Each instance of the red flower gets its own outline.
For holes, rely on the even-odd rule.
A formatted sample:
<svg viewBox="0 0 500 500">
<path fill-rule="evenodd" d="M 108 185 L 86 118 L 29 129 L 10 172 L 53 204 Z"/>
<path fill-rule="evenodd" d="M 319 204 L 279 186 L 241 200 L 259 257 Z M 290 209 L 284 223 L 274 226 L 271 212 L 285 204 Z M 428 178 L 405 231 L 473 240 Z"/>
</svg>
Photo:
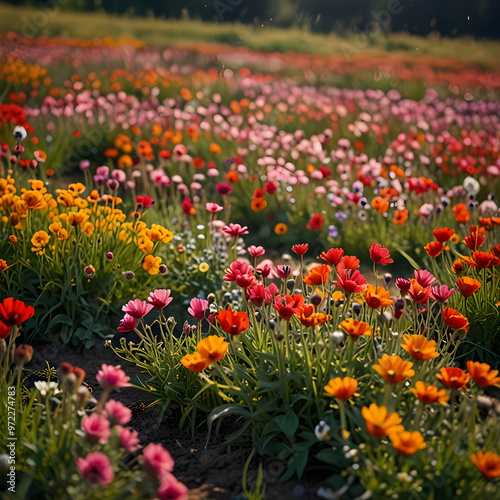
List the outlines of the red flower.
<svg viewBox="0 0 500 500">
<path fill-rule="evenodd" d="M 138 196 L 137 195 L 136 200 L 137 205 L 142 205 L 143 209 L 147 209 L 148 208 L 153 204 L 154 204 L 154 200 L 152 198 L 145 196 Z"/>
<path fill-rule="evenodd" d="M 0 323 L 0 338 L 2 338 L 4 339 L 8 337 L 10 333 L 11 329 L 10 327 L 1 322 Z"/>
<path fill-rule="evenodd" d="M 361 273 L 357 270 L 346 270 L 342 262 L 336 267 L 337 273 L 337 280 L 333 284 L 345 290 L 346 293 L 360 293 L 365 289 L 366 285 L 366 280 Z"/>
<path fill-rule="evenodd" d="M 449 307 L 444 307 L 442 310 L 443 319 L 447 326 L 457 330 L 469 330 L 469 324 L 468 319 L 456 310 Z"/>
<path fill-rule="evenodd" d="M 216 185 L 216 188 L 219 194 L 223 195 L 227 195 L 231 193 L 233 189 L 233 186 L 229 184 L 225 183 L 220 183 Z M 209 166 L 208 164 L 207 167 Z"/>
<path fill-rule="evenodd" d="M 293 315 L 300 315 L 301 309 L 306 299 L 301 295 L 296 294 L 292 296 L 288 295 L 280 296 L 276 296 L 273 306 L 276 310 L 279 316 L 287 321 L 290 320 Z"/>
<path fill-rule="evenodd" d="M 486 252 L 474 251 L 472 257 L 477 267 L 482 268 L 486 268 L 499 265 L 500 263 L 500 259 L 491 254 Z"/>
<path fill-rule="evenodd" d="M 442 253 L 443 245 L 441 242 L 437 241 L 430 241 L 424 248 L 428 255 L 434 258 L 439 256 Z"/>
<path fill-rule="evenodd" d="M 0 303 L 0 320 L 6 327 L 10 327 L 14 325 L 18 325 L 26 321 L 34 315 L 34 309 L 32 306 L 28 306 L 23 302 L 19 300 L 15 300 L 12 296 Z"/>
<path fill-rule="evenodd" d="M 341 260 L 344 254 L 344 250 L 341 248 L 332 248 L 325 253 L 325 252 L 320 253 L 320 258 L 325 261 L 329 264 L 333 266 L 336 266 Z"/>
<path fill-rule="evenodd" d="M 476 233 L 475 233 L 468 236 L 463 239 L 463 243 L 469 248 L 472 250 L 475 250 L 483 245 L 485 238 L 482 234 Z"/>
<path fill-rule="evenodd" d="M 313 214 L 309 222 L 306 227 L 309 229 L 318 230 L 320 230 L 323 224 L 324 219 L 322 215 L 320 214 Z"/>
<path fill-rule="evenodd" d="M 347 269 L 355 270 L 359 268 L 360 262 L 360 261 L 357 257 L 353 256 L 344 256 L 341 261 L 341 264 Z"/>
<path fill-rule="evenodd" d="M 445 228 L 441 228 L 433 230 L 433 234 L 437 241 L 441 243 L 448 241 L 455 232 L 454 229 L 448 229 L 446 226 Z"/>
<path fill-rule="evenodd" d="M 461 369 L 456 367 L 444 367 L 440 369 L 440 374 L 435 375 L 447 388 L 452 389 L 465 390 L 471 376 Z"/>
<path fill-rule="evenodd" d="M 390 257 L 389 250 L 381 245 L 377 243 L 373 243 L 369 251 L 370 257 L 372 261 L 376 264 L 383 264 L 381 265 L 393 263 L 393 259 Z"/>
<path fill-rule="evenodd" d="M 264 184 L 264 188 L 267 193 L 272 195 L 273 194 L 275 193 L 277 189 L 277 185 L 273 182 L 269 181 Z"/>
<path fill-rule="evenodd" d="M 217 320 L 222 329 L 227 333 L 233 335 L 239 335 L 244 331 L 249 328 L 249 318 L 246 312 L 238 312 L 232 311 L 231 308 L 221 311 L 217 315 Z"/>
<path fill-rule="evenodd" d="M 186 216 L 194 215 L 197 212 L 191 202 L 191 200 L 189 197 L 185 197 L 181 205 L 183 211 Z"/>
<path fill-rule="evenodd" d="M 495 247 L 492 245 L 490 245 L 490 250 L 493 255 L 500 259 L 500 244 L 496 244 L 498 245 Z"/>
<path fill-rule="evenodd" d="M 292 251 L 298 255 L 302 256 L 303 255 L 308 251 L 308 244 L 306 243 L 304 244 L 296 244 L 292 246 Z"/>
<path fill-rule="evenodd" d="M 410 279 L 411 285 L 408 293 L 411 299 L 412 300 L 421 304 L 426 304 L 430 296 L 431 292 L 431 286 L 424 287 L 415 279 Z"/>
</svg>

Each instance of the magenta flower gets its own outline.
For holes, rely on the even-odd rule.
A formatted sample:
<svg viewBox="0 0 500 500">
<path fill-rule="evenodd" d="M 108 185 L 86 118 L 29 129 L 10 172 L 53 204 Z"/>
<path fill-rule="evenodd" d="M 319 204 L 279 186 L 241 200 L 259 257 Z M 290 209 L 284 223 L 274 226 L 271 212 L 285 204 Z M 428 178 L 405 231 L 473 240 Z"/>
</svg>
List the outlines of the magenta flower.
<svg viewBox="0 0 500 500">
<path fill-rule="evenodd" d="M 140 441 L 138 437 L 138 432 L 130 428 L 126 427 L 117 426 L 115 427 L 118 431 L 120 436 L 120 445 L 123 449 L 129 453 L 133 452 L 140 448 Z"/>
<path fill-rule="evenodd" d="M 436 286 L 432 288 L 431 289 L 431 293 L 430 295 L 436 302 L 443 303 L 450 298 L 453 294 L 455 290 L 454 288 L 449 289 L 447 285 L 443 285 L 439 286 Z"/>
<path fill-rule="evenodd" d="M 279 278 L 283 279 L 287 279 L 289 276 L 291 272 L 291 270 L 290 266 L 286 265 L 277 265 L 276 268 L 276 274 Z"/>
<path fill-rule="evenodd" d="M 207 204 L 206 202 L 206 210 L 211 213 L 217 213 L 223 210 L 225 208 L 215 203 L 208 202 Z"/>
<path fill-rule="evenodd" d="M 220 183 L 216 185 L 216 188 L 219 194 L 223 195 L 227 195 L 231 193 L 233 189 L 233 186 L 229 184 L 225 183 Z"/>
<path fill-rule="evenodd" d="M 106 485 L 112 482 L 114 478 L 114 474 L 110 460 L 105 454 L 98 452 L 89 452 L 85 458 L 79 457 L 76 460 L 77 466 L 80 472 L 87 481 L 95 484 Z"/>
<path fill-rule="evenodd" d="M 115 400 L 108 400 L 105 405 L 105 413 L 111 426 L 119 425 L 123 425 L 127 424 L 130 420 L 132 416 L 132 411 L 120 402 Z"/>
<path fill-rule="evenodd" d="M 128 387 L 131 385 L 129 383 L 130 377 L 122 370 L 120 365 L 115 366 L 103 364 L 102 363 L 102 367 L 97 374 L 96 377 L 103 390 L 111 392 L 110 391 L 124 387 Z"/>
<path fill-rule="evenodd" d="M 174 299 L 170 297 L 171 291 L 170 289 L 157 289 L 150 293 L 148 298 L 148 302 L 154 307 L 161 310 L 165 307 Z"/>
<path fill-rule="evenodd" d="M 424 288 L 429 286 L 436 281 L 436 278 L 427 270 L 418 270 L 420 271 L 415 270 L 414 273 L 416 281 Z"/>
<path fill-rule="evenodd" d="M 137 319 L 139 319 L 147 315 L 152 309 L 153 305 L 149 304 L 146 302 L 139 299 L 131 300 L 126 304 L 122 308 L 122 310 Z"/>
<path fill-rule="evenodd" d="M 409 280 L 402 278 L 397 278 L 395 282 L 397 288 L 402 292 L 406 292 L 410 289 L 411 285 L 411 283 Z"/>
<path fill-rule="evenodd" d="M 127 313 L 121 321 L 119 327 L 116 329 L 121 333 L 126 333 L 132 331 L 136 328 L 137 324 L 137 322 L 135 318 L 129 314 Z"/>
<path fill-rule="evenodd" d="M 257 246 L 253 245 L 247 248 L 248 251 L 251 256 L 256 258 L 265 254 L 265 249 L 261 246 Z"/>
<path fill-rule="evenodd" d="M 161 483 L 157 491 L 157 496 L 159 500 L 188 500 L 188 488 L 182 483 L 175 478 L 172 474 L 167 472 L 161 478 Z"/>
<path fill-rule="evenodd" d="M 106 417 L 103 414 L 93 413 L 90 415 L 86 415 L 82 420 L 82 427 L 86 434 L 86 438 L 89 443 L 94 444 L 100 443 L 104 444 L 108 442 L 110 435 L 110 423 Z"/>
<path fill-rule="evenodd" d="M 174 461 L 168 451 L 164 449 L 161 444 L 150 443 L 144 450 L 143 455 L 143 462 L 145 470 L 155 477 L 159 479 L 167 472 L 172 472 L 174 465 Z"/>
<path fill-rule="evenodd" d="M 209 304 L 207 300 L 203 299 L 193 298 L 190 302 L 190 308 L 188 308 L 188 312 L 195 318 L 199 321 L 203 320 L 205 318 L 205 314 L 208 308 Z"/>
<path fill-rule="evenodd" d="M 228 225 L 223 227 L 222 230 L 224 233 L 230 236 L 235 236 L 233 237 L 238 238 L 240 235 L 249 234 L 248 228 L 247 226 L 243 226 L 243 227 L 239 224 L 235 224 L 231 223 Z"/>
<path fill-rule="evenodd" d="M 236 260 L 238 261 L 233 261 L 230 265 L 226 270 L 226 274 L 223 278 L 224 281 L 236 281 L 237 277 L 241 275 L 249 275 L 253 274 L 253 268 L 248 262 L 241 260 Z"/>
</svg>

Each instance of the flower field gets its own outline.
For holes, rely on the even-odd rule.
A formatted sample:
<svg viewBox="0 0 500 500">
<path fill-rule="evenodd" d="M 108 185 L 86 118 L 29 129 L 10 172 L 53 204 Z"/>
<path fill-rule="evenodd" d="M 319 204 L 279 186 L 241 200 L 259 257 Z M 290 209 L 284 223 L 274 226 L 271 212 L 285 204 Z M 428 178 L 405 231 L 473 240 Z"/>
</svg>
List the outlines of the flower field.
<svg viewBox="0 0 500 500">
<path fill-rule="evenodd" d="M 153 47 L 131 38 L 30 38 L 12 34 L 0 35 L 0 385 L 9 412 L 0 418 L 2 486 L 9 498 L 128 499 L 195 499 L 194 484 L 175 469 L 175 460 L 162 443 L 141 441 L 129 406 L 119 400 L 132 385 L 155 411 L 151 425 L 163 426 L 167 415 L 194 437 L 203 428 L 205 441 L 195 447 L 209 449 L 215 438 L 232 450 L 244 450 L 238 489 L 217 497 L 212 489 L 204 498 L 343 498 L 350 499 L 471 498 L 481 494 L 497 499 L 500 473 L 500 101 L 497 71 L 438 58 L 308 56 L 205 46 Z M 33 382 L 29 363 L 46 344 L 77 351 L 82 363 L 60 359 Z M 103 343 L 113 352 L 113 365 L 103 359 L 92 391 L 85 364 Z M 281 465 L 280 484 L 294 484 L 294 491 L 272 490 L 263 465 L 269 457 Z"/>
</svg>

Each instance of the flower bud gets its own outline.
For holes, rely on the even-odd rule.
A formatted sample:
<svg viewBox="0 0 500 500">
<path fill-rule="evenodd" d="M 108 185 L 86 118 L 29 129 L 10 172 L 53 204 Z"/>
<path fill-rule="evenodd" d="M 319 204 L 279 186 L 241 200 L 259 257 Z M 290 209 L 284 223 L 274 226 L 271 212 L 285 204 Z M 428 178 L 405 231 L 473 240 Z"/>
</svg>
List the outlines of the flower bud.
<svg viewBox="0 0 500 500">
<path fill-rule="evenodd" d="M 30 362 L 33 356 L 33 347 L 29 345 L 25 344 L 21 344 L 15 349 L 14 354 L 14 363 L 18 366 L 22 368 L 25 364 Z"/>
<path fill-rule="evenodd" d="M 392 274 L 388 273 L 385 273 L 384 276 L 384 281 L 387 286 L 392 282 Z"/>
<path fill-rule="evenodd" d="M 80 386 L 77 391 L 76 394 L 77 405 L 78 409 L 83 409 L 88 401 L 90 396 L 90 392 L 88 388 L 85 386 Z"/>
<path fill-rule="evenodd" d="M 317 294 L 315 294 L 311 297 L 310 302 L 316 307 L 318 307 L 321 303 L 323 299 L 322 299 L 321 295 Z"/>
<path fill-rule="evenodd" d="M 114 254 L 111 252 L 107 252 L 106 254 L 106 258 L 108 261 L 112 261 L 114 258 Z"/>
<path fill-rule="evenodd" d="M 164 274 L 166 273 L 168 269 L 166 265 L 165 264 L 161 264 L 159 267 L 159 272 L 160 274 Z"/>
<path fill-rule="evenodd" d="M 290 292 L 294 292 L 293 291 L 295 287 L 295 281 L 293 279 L 289 279 L 287 282 L 287 288 Z"/>
<path fill-rule="evenodd" d="M 352 306 L 352 310 L 355 315 L 359 315 L 361 311 L 362 306 L 361 304 L 357 302 L 353 302 Z"/>
<path fill-rule="evenodd" d="M 131 271 L 127 271 L 122 273 L 124 274 L 126 280 L 131 280 L 135 277 L 135 273 Z"/>
<path fill-rule="evenodd" d="M 91 265 L 87 265 L 84 270 L 85 274 L 89 276 L 93 276 L 95 273 L 95 268 Z"/>
</svg>

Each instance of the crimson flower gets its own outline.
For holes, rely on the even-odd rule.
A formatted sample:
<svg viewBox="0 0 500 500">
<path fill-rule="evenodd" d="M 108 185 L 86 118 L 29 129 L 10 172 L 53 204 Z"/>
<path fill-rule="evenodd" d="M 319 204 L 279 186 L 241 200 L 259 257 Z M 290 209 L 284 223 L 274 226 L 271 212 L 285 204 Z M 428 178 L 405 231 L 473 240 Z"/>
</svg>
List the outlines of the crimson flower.
<svg viewBox="0 0 500 500">
<path fill-rule="evenodd" d="M 343 257 L 345 251 L 341 248 L 333 248 L 326 251 L 328 252 L 323 252 L 320 254 L 320 258 L 329 264 L 333 266 L 335 266 L 340 262 Z"/>
<path fill-rule="evenodd" d="M 320 214 L 313 214 L 309 222 L 306 227 L 309 229 L 318 230 L 320 230 L 323 224 L 324 220 L 323 216 Z"/>
<path fill-rule="evenodd" d="M 376 264 L 383 264 L 381 265 L 393 263 L 393 259 L 390 257 L 389 250 L 381 245 L 377 243 L 373 243 L 369 251 L 370 257 L 372 261 Z"/>
<path fill-rule="evenodd" d="M 304 255 L 308 250 L 309 245 L 306 243 L 302 244 L 296 244 L 291 247 L 293 252 L 300 256 Z"/>
<path fill-rule="evenodd" d="M 277 296 L 275 299 L 273 306 L 276 310 L 279 316 L 284 320 L 289 321 L 293 315 L 300 314 L 301 308 L 305 301 L 305 298 L 301 295 L 296 294 L 292 296 L 291 295 Z"/>
<path fill-rule="evenodd" d="M 463 243 L 471 250 L 475 250 L 480 247 L 484 244 L 485 239 L 484 235 L 483 235 L 479 233 L 475 233 L 468 236 L 463 239 Z"/>
<path fill-rule="evenodd" d="M 225 183 L 220 183 L 216 185 L 216 188 L 219 194 L 223 195 L 227 195 L 231 193 L 233 189 L 233 186 L 229 184 Z"/>
<path fill-rule="evenodd" d="M 336 267 L 337 273 L 337 280 L 333 284 L 345 290 L 346 293 L 360 293 L 365 289 L 366 285 L 366 280 L 361 273 L 357 270 L 346 270 L 343 264 L 341 263 Z"/>
<path fill-rule="evenodd" d="M 6 327 L 10 327 L 14 325 L 18 325 L 26 321 L 34 315 L 34 309 L 32 306 L 28 306 L 23 302 L 19 300 L 15 300 L 12 296 L 0 303 L 0 320 Z"/>
<path fill-rule="evenodd" d="M 154 204 L 154 200 L 152 198 L 145 196 L 138 196 L 137 195 L 136 200 L 137 205 L 142 205 L 142 208 L 145 209 L 149 208 L 150 206 Z"/>
<path fill-rule="evenodd" d="M 454 229 L 448 229 L 446 226 L 445 228 L 441 228 L 433 230 L 433 234 L 437 241 L 441 243 L 445 243 L 447 241 L 452 237 L 455 232 Z"/>
</svg>

